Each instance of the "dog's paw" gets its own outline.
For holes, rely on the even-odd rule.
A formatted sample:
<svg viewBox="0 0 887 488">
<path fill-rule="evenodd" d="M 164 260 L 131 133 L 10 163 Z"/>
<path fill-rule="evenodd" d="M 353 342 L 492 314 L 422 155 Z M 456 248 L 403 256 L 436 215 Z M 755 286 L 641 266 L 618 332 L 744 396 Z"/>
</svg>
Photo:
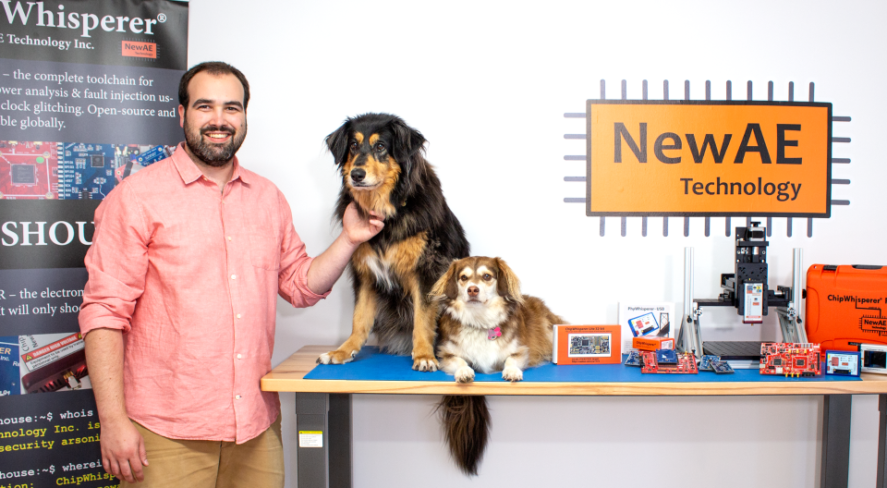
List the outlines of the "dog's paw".
<svg viewBox="0 0 887 488">
<path fill-rule="evenodd" d="M 457 383 L 470 383 L 474 381 L 475 376 L 475 372 L 471 367 L 467 366 L 461 366 L 455 373 L 455 379 Z"/>
<path fill-rule="evenodd" d="M 504 368 L 502 375 L 503 379 L 512 382 L 521 381 L 523 378 L 522 374 L 522 370 L 513 366 L 509 366 Z"/>
<path fill-rule="evenodd" d="M 415 358 L 414 356 L 412 369 L 415 370 L 425 372 L 433 372 L 439 370 L 439 365 L 437 360 L 432 356 L 419 356 Z"/>
<path fill-rule="evenodd" d="M 357 355 L 358 351 L 352 351 L 350 354 L 344 351 L 336 350 L 327 353 L 321 354 L 317 360 L 317 364 L 344 364 L 353 361 L 354 357 Z"/>
</svg>

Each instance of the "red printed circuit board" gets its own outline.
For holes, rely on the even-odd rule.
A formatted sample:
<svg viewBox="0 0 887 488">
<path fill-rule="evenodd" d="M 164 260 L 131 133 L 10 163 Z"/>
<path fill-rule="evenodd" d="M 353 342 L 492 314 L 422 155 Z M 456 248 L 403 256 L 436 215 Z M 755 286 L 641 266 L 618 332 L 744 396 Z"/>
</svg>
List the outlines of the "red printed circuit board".
<svg viewBox="0 0 887 488">
<path fill-rule="evenodd" d="M 37 141 L 35 142 L 9 141 L 0 141 L 0 199 L 58 199 L 58 168 L 59 154 L 62 150 L 62 143 Z"/>
<path fill-rule="evenodd" d="M 821 374 L 820 359 L 820 345 L 808 343 L 761 343 L 760 375 L 784 375 L 788 377 L 813 377 Z"/>
<path fill-rule="evenodd" d="M 642 351 L 643 360 L 642 373 L 661 374 L 698 374 L 698 370 L 695 355 L 691 353 L 676 353 L 676 363 L 672 364 L 659 364 L 658 357 L 656 351 Z"/>
</svg>

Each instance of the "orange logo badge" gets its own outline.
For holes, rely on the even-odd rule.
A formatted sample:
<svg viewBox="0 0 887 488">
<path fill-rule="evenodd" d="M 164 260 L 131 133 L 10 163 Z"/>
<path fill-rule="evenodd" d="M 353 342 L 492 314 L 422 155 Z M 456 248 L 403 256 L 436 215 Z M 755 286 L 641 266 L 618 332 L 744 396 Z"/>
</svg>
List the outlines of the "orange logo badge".
<svg viewBox="0 0 887 488">
<path fill-rule="evenodd" d="M 146 42 L 122 41 L 122 55 L 128 57 L 135 57 L 156 59 L 157 53 L 156 43 Z"/>
</svg>

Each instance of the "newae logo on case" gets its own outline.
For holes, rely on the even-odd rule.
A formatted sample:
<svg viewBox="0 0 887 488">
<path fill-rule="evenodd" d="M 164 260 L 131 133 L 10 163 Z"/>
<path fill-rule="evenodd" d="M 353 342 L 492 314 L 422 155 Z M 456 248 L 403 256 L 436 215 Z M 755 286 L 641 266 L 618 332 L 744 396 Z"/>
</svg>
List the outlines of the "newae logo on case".
<svg viewBox="0 0 887 488">
<path fill-rule="evenodd" d="M 730 101 L 654 101 L 588 100 L 587 105 L 587 215 L 742 216 L 830 217 L 831 103 L 815 103 Z"/>
</svg>

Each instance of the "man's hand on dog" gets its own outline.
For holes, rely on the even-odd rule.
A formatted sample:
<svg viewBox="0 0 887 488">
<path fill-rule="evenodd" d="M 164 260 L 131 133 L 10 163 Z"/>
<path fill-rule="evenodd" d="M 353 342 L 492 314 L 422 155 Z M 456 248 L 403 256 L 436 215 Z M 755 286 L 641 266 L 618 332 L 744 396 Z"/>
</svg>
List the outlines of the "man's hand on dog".
<svg viewBox="0 0 887 488">
<path fill-rule="evenodd" d="M 370 211 L 366 216 L 362 216 L 358 210 L 354 202 L 348 205 L 342 218 L 343 232 L 345 236 L 352 245 L 356 246 L 371 239 L 383 229 L 384 225 L 382 216 L 374 212 Z"/>
</svg>

